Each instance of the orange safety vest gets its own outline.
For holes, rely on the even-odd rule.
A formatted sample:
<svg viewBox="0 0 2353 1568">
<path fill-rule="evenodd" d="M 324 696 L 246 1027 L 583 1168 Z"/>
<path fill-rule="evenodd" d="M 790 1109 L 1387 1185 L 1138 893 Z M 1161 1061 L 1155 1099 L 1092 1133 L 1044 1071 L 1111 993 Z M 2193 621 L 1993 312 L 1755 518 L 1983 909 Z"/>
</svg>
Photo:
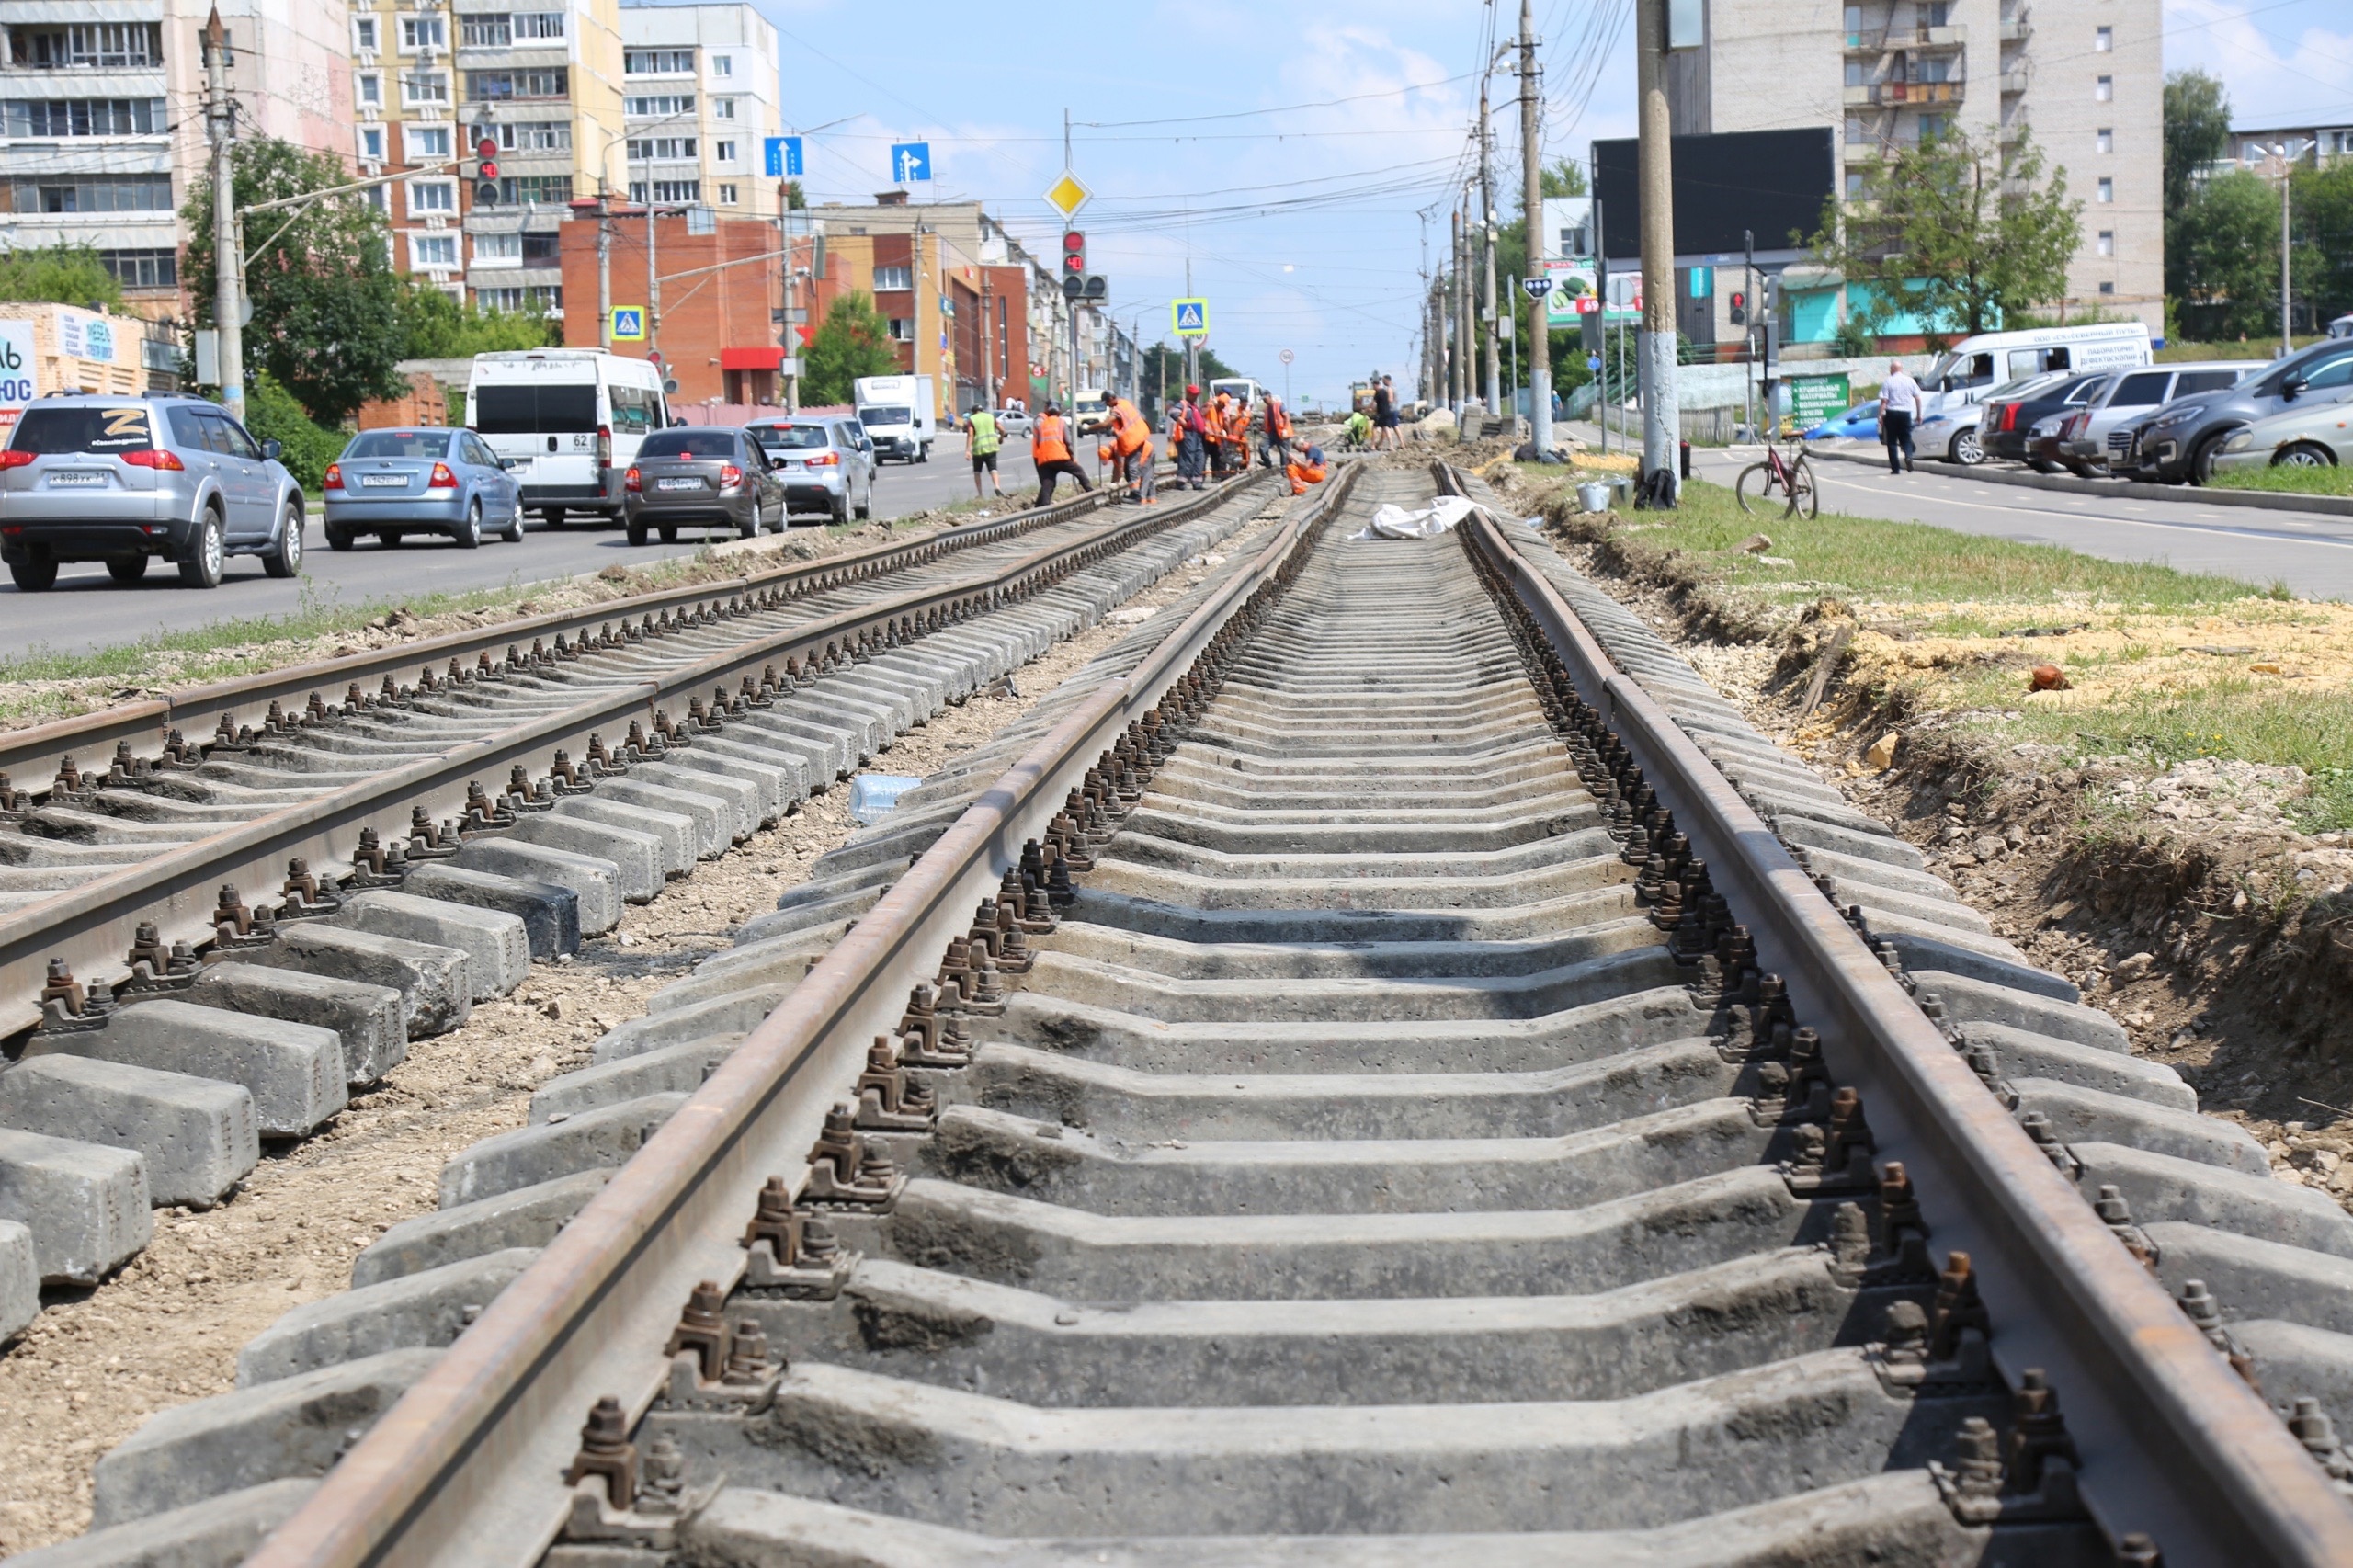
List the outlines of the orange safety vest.
<svg viewBox="0 0 2353 1568">
<path fill-rule="evenodd" d="M 1064 432 L 1064 422 L 1060 415 L 1046 415 L 1039 421 L 1032 437 L 1033 461 L 1038 463 L 1070 460 L 1071 453 Z"/>
<path fill-rule="evenodd" d="M 1136 451 L 1149 445 L 1149 429 L 1140 414 L 1127 400 L 1114 400 L 1111 410 L 1115 443 L 1118 450 L 1122 456 Z"/>
<path fill-rule="evenodd" d="M 1229 445 L 1246 446 L 1250 418 L 1247 406 L 1237 402 L 1227 415 L 1224 439 Z"/>
<path fill-rule="evenodd" d="M 1280 401 L 1270 396 L 1265 400 L 1267 426 L 1271 436 L 1277 439 L 1288 440 L 1292 433 L 1291 422 Z"/>
</svg>

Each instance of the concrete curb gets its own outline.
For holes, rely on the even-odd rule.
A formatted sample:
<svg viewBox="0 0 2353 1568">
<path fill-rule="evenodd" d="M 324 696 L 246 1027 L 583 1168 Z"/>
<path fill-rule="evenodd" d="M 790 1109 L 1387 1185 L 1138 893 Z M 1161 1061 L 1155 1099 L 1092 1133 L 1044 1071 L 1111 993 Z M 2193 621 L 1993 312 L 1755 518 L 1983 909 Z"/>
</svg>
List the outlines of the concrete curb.
<svg viewBox="0 0 2353 1568">
<path fill-rule="evenodd" d="M 2353 497 L 2311 496 L 2185 485 L 2174 486 L 2133 481 L 2088 481 L 2069 475 L 2047 475 L 2026 470 L 1949 467 L 1951 476 L 1983 482 L 2084 495 L 2244 507 L 2253 509 L 2314 513 L 2353 518 Z M 1808 452 L 1816 458 L 1845 462 L 1881 465 L 1884 462 L 1881 448 L 1868 453 L 1809 446 Z"/>
</svg>

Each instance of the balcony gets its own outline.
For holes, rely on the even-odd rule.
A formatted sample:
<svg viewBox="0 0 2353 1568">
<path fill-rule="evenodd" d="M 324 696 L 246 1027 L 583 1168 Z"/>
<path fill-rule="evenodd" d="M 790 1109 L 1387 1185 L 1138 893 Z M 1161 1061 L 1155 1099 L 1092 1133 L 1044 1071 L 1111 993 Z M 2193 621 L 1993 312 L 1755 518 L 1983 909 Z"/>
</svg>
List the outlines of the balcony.
<svg viewBox="0 0 2353 1568">
<path fill-rule="evenodd" d="M 2023 44 L 2032 38 L 2034 28 L 2030 11 L 2021 11 L 2014 17 L 2002 19 L 1999 30 L 1999 40 L 2005 44 Z"/>
<path fill-rule="evenodd" d="M 1960 103 L 1964 97 L 1965 83 L 1961 80 L 1931 83 L 1885 83 L 1847 87 L 1844 91 L 1844 103 L 1848 107 L 1892 107 Z"/>
<path fill-rule="evenodd" d="M 2018 97 L 2027 92 L 2030 85 L 2030 71 L 2023 67 L 2004 71 L 2000 77 L 2000 94 L 2005 97 Z"/>
<path fill-rule="evenodd" d="M 1875 55 L 1896 50 L 1930 52 L 1961 50 L 1967 46 L 1966 26 L 1918 27 L 1904 28 L 1869 29 L 1846 33 L 1845 49 L 1848 54 Z"/>
</svg>

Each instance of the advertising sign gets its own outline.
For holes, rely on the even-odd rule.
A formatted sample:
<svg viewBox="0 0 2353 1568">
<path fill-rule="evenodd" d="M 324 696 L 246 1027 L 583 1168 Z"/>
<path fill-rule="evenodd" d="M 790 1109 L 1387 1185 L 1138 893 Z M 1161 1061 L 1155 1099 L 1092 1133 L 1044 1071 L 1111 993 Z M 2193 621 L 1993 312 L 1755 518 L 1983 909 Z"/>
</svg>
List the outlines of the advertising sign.
<svg viewBox="0 0 2353 1568">
<path fill-rule="evenodd" d="M 0 321 L 0 431 L 11 430 L 23 408 L 38 396 L 35 373 L 34 324 L 28 321 Z"/>
<path fill-rule="evenodd" d="M 1791 412 L 1800 429 L 1805 429 L 1845 412 L 1852 403 L 1849 376 L 1844 372 L 1836 374 L 1792 377 L 1789 381 L 1791 401 Z"/>
</svg>

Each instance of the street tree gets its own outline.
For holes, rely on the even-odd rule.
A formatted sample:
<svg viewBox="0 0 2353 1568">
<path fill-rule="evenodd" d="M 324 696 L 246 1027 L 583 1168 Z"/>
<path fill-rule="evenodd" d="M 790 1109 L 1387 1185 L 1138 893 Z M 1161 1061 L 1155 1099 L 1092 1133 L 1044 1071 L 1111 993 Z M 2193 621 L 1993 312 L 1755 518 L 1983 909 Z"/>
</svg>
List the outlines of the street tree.
<svg viewBox="0 0 2353 1568">
<path fill-rule="evenodd" d="M 847 403 L 852 401 L 854 381 L 860 378 L 895 373 L 899 367 L 895 346 L 891 338 L 887 321 L 879 313 L 870 294 L 853 290 L 835 297 L 808 347 L 801 396 L 812 404 Z"/>
<path fill-rule="evenodd" d="M 1840 273 L 1847 286 L 1848 314 L 1876 334 L 1899 317 L 1917 321 L 1934 336 L 1996 330 L 2006 316 L 2057 301 L 2065 295 L 2067 267 L 2079 244 L 2082 203 L 2068 198 L 2063 169 L 2049 171 L 2031 137 L 2021 132 L 2006 154 L 1997 141 L 1953 130 L 1901 149 L 1882 169 L 1867 199 L 1843 204 L 1834 197 L 1811 244 L 1816 264 Z"/>
<path fill-rule="evenodd" d="M 456 301 L 442 290 L 424 282 L 411 281 L 404 298 L 404 358 L 464 358 L 482 352 L 557 347 L 562 341 L 559 327 L 541 312 L 502 312 Z"/>
<path fill-rule="evenodd" d="M 1541 196 L 1546 199 L 1562 199 L 1586 196 L 1588 191 L 1586 173 L 1583 165 L 1564 157 L 1540 170 L 1539 176 Z"/>
<path fill-rule="evenodd" d="M 0 301 L 62 303 L 86 307 L 102 304 L 110 310 L 120 305 L 123 295 L 119 281 L 105 267 L 97 249 L 86 246 L 62 245 L 17 250 L 0 255 Z"/>
<path fill-rule="evenodd" d="M 2294 260 L 2295 291 L 2300 305 L 2309 304 L 2316 326 L 2353 309 L 2353 161 L 2338 156 L 2321 165 L 2300 167 L 2292 177 L 2292 213 L 2297 240 Z"/>
<path fill-rule="evenodd" d="M 2279 198 L 2276 185 L 2252 171 L 2235 170 L 2198 182 L 2180 209 L 2170 213 L 2166 263 L 2168 288 L 2183 334 L 2192 339 L 2224 340 L 2245 334 L 2256 337 L 2277 331 L 2279 319 Z"/>
<path fill-rule="evenodd" d="M 384 217 L 357 193 L 318 197 L 308 204 L 256 213 L 245 210 L 260 203 L 318 192 L 350 182 L 345 163 L 332 155 L 308 153 L 279 139 L 265 138 L 238 142 L 233 157 L 233 185 L 245 251 L 245 290 L 253 310 L 244 335 L 246 365 L 270 372 L 323 425 L 337 424 L 369 399 L 394 396 L 402 386 L 394 368 L 405 350 L 404 283 L 391 267 Z M 212 326 L 216 296 L 212 187 L 200 181 L 182 213 L 190 233 L 182 280 L 194 296 L 199 326 Z"/>
<path fill-rule="evenodd" d="M 2224 85 L 2203 70 L 2191 68 L 2168 74 L 2163 90 L 2164 189 L 2166 212 L 2177 216 L 2189 201 L 2198 170 L 2222 157 L 2230 141 L 2231 109 Z"/>
</svg>

